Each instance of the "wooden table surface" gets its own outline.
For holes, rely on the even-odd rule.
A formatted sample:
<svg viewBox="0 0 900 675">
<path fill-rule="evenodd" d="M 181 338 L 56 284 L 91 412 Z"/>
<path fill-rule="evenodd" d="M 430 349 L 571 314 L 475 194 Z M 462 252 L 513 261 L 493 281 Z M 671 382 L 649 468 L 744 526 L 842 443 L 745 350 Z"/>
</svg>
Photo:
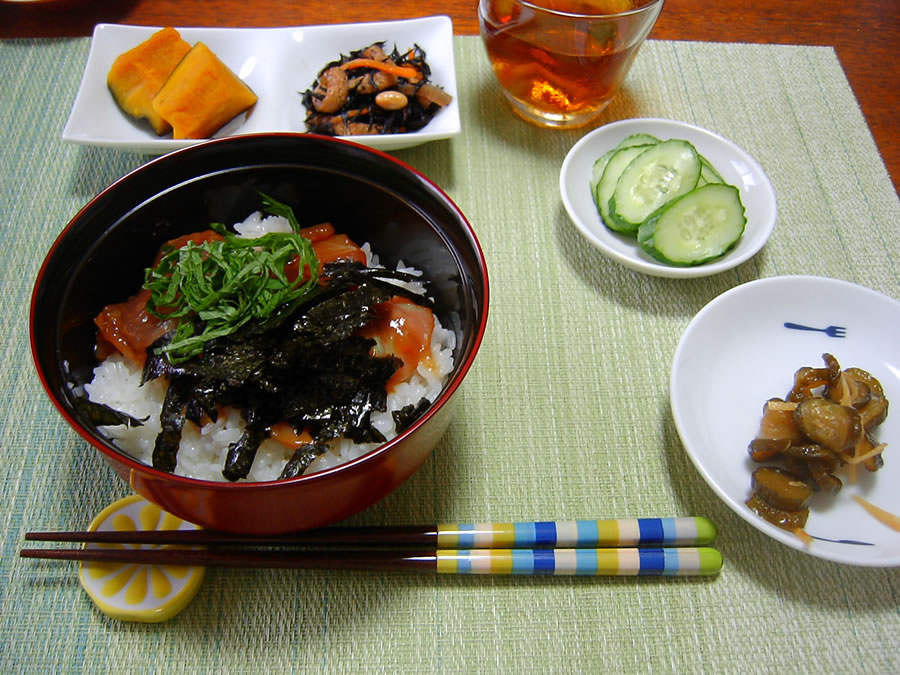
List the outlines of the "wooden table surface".
<svg viewBox="0 0 900 675">
<path fill-rule="evenodd" d="M 900 184 L 900 84 L 900 12 L 897 0 L 821 0 L 813 4 L 768 0 L 719 0 L 713 3 L 700 0 L 667 0 L 651 37 L 655 39 L 814 45 L 834 46 L 897 189 Z M 476 0 L 408 0 L 336 2 L 332 0 L 115 0 L 58 0 L 46 2 L 0 2 L 0 33 L 2 37 L 39 37 L 90 36 L 96 23 L 107 22 L 164 26 L 262 27 L 388 20 L 442 14 L 451 15 L 457 35 L 477 35 Z"/>
</svg>

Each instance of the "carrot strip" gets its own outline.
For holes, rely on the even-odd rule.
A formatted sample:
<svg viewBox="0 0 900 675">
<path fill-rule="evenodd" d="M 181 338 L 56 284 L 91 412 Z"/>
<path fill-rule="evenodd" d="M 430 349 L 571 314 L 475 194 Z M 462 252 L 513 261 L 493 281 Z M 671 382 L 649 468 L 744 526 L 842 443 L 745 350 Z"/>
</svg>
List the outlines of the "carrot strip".
<svg viewBox="0 0 900 675">
<path fill-rule="evenodd" d="M 840 453 L 840 457 L 849 465 L 853 465 L 861 463 L 873 456 L 882 453 L 887 446 L 887 443 L 880 443 L 864 454 L 851 456 L 846 453 Z M 856 451 L 854 448 L 854 454 Z"/>
<path fill-rule="evenodd" d="M 804 529 L 800 528 L 796 528 L 791 531 L 804 543 L 804 545 L 808 546 L 812 544 L 814 540 Z"/>
<path fill-rule="evenodd" d="M 342 70 L 347 70 L 365 67 L 378 69 L 396 76 L 405 78 L 410 81 L 415 82 L 421 79 L 419 71 L 412 67 L 408 66 L 399 66 L 392 63 L 378 61 L 373 59 L 363 58 L 359 58 L 346 62 L 340 66 Z"/>
<path fill-rule="evenodd" d="M 878 507 L 859 496 L 854 495 L 853 499 L 865 509 L 871 515 L 887 526 L 899 532 L 900 532 L 900 517 L 892 513 Z"/>
</svg>

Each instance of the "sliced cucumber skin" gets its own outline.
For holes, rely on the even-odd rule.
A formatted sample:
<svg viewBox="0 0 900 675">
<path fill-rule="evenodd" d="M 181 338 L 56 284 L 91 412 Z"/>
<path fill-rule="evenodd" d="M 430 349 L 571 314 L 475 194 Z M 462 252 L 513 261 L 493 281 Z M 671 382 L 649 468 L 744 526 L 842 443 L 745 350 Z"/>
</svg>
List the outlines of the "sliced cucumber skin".
<svg viewBox="0 0 900 675">
<path fill-rule="evenodd" d="M 628 165 L 619 177 L 608 207 L 611 219 L 620 231 L 634 232 L 650 215 L 665 204 L 695 188 L 700 177 L 701 165 L 700 157 L 693 145 L 677 138 L 657 143 L 644 151 Z"/>
<path fill-rule="evenodd" d="M 596 187 L 594 197 L 601 217 L 605 225 L 610 229 L 620 232 L 634 235 L 638 227 L 629 225 L 626 229 L 614 222 L 609 211 L 609 203 L 619 177 L 632 160 L 651 146 L 637 145 L 615 150 L 608 162 L 601 178 Z"/>
<path fill-rule="evenodd" d="M 661 141 L 658 138 L 649 134 L 643 133 L 636 133 L 628 136 L 612 149 L 608 151 L 594 162 L 592 169 L 591 188 L 593 197 L 596 193 L 596 187 L 602 177 L 603 172 L 611 157 L 617 150 L 640 145 L 651 146 Z"/>
<path fill-rule="evenodd" d="M 724 179 L 720 175 L 706 157 L 700 154 L 701 168 L 700 181 L 698 181 L 698 187 L 703 184 L 716 183 L 725 183 Z"/>
<path fill-rule="evenodd" d="M 654 145 L 660 142 L 660 139 L 652 135 L 644 133 L 635 133 L 628 136 L 619 143 L 615 148 L 618 149 L 640 145 Z"/>
<path fill-rule="evenodd" d="M 733 248 L 741 238 L 746 224 L 745 211 L 737 187 L 718 183 L 711 183 L 695 189 L 665 205 L 644 222 L 639 229 L 637 239 L 642 249 L 655 259 L 670 265 L 686 267 L 700 265 L 719 258 Z M 698 215 L 698 209 L 701 217 L 718 217 L 720 222 L 712 224 L 712 229 L 699 235 L 688 220 Z M 688 236 L 684 236 L 684 227 L 689 228 Z"/>
<path fill-rule="evenodd" d="M 614 149 L 608 151 L 594 162 L 592 166 L 592 173 L 590 181 L 590 188 L 593 201 L 599 210 L 599 206 L 596 195 L 597 186 L 602 178 L 605 169 L 610 159 L 616 151 L 615 147 Z"/>
</svg>

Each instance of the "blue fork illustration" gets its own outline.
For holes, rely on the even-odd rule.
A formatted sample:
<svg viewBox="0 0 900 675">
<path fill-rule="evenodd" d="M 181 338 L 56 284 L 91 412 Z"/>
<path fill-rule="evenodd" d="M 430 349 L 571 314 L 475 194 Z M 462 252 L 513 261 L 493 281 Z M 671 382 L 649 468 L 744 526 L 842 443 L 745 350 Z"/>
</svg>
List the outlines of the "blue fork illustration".
<svg viewBox="0 0 900 675">
<path fill-rule="evenodd" d="M 783 325 L 787 328 L 797 330 L 801 330 L 818 332 L 822 332 L 830 337 L 837 338 L 842 338 L 846 337 L 846 327 L 832 325 L 825 328 L 819 328 L 811 327 L 800 324 L 789 322 L 785 322 Z"/>
</svg>

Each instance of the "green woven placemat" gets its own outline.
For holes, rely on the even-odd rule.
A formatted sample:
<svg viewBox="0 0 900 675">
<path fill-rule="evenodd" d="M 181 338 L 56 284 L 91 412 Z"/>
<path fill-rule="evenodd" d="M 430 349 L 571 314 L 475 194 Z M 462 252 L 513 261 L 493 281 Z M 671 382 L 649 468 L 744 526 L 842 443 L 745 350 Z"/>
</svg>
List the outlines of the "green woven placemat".
<svg viewBox="0 0 900 675">
<path fill-rule="evenodd" d="M 668 117 L 704 126 L 733 140 L 760 160 L 779 194 L 779 220 L 770 244 L 748 263 L 715 277 L 676 282 L 643 276 L 611 262 L 588 246 L 568 221 L 558 195 L 558 171 L 567 150 L 586 130 L 550 133 L 513 118 L 494 83 L 477 37 L 455 39 L 463 133 L 455 139 L 395 153 L 434 179 L 456 200 L 476 229 L 490 268 L 492 299 L 488 334 L 460 398 L 455 420 L 428 464 L 394 495 L 353 519 L 353 523 L 382 524 L 411 522 L 705 515 L 717 522 L 725 567 L 718 579 L 444 578 L 320 572 L 210 570 L 201 592 L 183 614 L 160 626 L 115 622 L 98 611 L 80 589 L 73 566 L 20 560 L 15 556 L 27 529 L 82 529 L 106 504 L 130 493 L 95 452 L 70 431 L 47 401 L 33 371 L 27 336 L 27 305 L 41 259 L 63 226 L 95 193 L 148 158 L 104 149 L 63 145 L 59 139 L 89 50 L 88 39 L 1 42 L 0 253 L 3 414 L 0 429 L 0 669 L 6 671 L 301 672 L 897 672 L 900 668 L 900 575 L 897 570 L 854 568 L 817 560 L 772 541 L 737 517 L 715 497 L 686 458 L 669 413 L 667 391 L 670 360 L 683 328 L 705 303 L 737 284 L 774 275 L 814 273 L 845 279 L 896 297 L 900 294 L 897 197 L 833 50 L 826 48 L 654 41 L 645 46 L 623 90 L 599 123 L 634 117 Z"/>
</svg>

